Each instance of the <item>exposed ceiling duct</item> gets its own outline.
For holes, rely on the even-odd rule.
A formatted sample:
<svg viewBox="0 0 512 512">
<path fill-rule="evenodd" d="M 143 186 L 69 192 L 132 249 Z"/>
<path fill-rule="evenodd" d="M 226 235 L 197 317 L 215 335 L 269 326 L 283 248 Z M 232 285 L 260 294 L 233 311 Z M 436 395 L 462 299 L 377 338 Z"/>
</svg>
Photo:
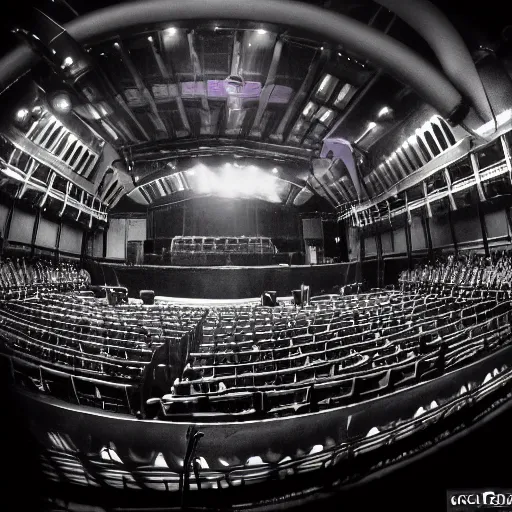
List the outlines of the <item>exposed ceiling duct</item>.
<svg viewBox="0 0 512 512">
<path fill-rule="evenodd" d="M 391 10 L 418 32 L 428 43 L 434 52 L 447 76 L 463 95 L 471 102 L 482 121 L 486 122 L 495 118 L 485 90 L 474 62 L 465 43 L 460 35 L 444 13 L 428 0 L 374 0 L 379 4 Z"/>
</svg>

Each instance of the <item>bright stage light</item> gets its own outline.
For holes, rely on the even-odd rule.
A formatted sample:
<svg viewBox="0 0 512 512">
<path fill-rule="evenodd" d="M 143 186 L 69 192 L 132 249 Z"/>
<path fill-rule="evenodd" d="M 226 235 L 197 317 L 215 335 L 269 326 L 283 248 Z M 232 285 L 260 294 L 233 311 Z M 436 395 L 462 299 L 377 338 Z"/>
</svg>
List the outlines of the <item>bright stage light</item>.
<svg viewBox="0 0 512 512">
<path fill-rule="evenodd" d="M 385 106 L 379 111 L 378 116 L 379 118 L 386 115 L 390 113 L 390 111 L 389 107 Z"/>
<path fill-rule="evenodd" d="M 24 122 L 27 118 L 29 114 L 29 113 L 28 109 L 24 108 L 18 110 L 15 117 L 18 122 Z"/>
<path fill-rule="evenodd" d="M 191 170 L 187 171 L 189 176 L 193 173 L 194 184 L 192 185 L 199 194 L 209 194 L 227 198 L 251 198 L 255 197 L 267 200 L 273 202 L 280 202 L 280 198 L 276 189 L 278 181 L 277 177 L 272 174 L 253 165 L 251 165 L 241 168 L 230 163 L 226 163 L 215 169 L 209 169 L 205 164 L 198 164 Z"/>
</svg>

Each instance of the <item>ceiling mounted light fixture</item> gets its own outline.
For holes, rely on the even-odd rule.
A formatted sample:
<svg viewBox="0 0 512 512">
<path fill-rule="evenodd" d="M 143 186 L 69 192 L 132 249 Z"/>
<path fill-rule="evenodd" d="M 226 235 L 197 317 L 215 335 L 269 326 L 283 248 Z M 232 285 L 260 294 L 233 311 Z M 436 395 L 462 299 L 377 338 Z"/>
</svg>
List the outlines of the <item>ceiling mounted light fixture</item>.
<svg viewBox="0 0 512 512">
<path fill-rule="evenodd" d="M 267 31 L 263 29 L 258 29 L 257 32 L 259 35 L 263 35 L 267 33 Z"/>
<path fill-rule="evenodd" d="M 177 29 L 174 27 L 170 27 L 164 30 L 164 34 L 168 36 L 173 36 L 177 34 Z"/>
<path fill-rule="evenodd" d="M 385 106 L 379 111 L 378 116 L 380 118 L 387 115 L 391 112 L 390 108 L 387 106 Z"/>
<path fill-rule="evenodd" d="M 15 117 L 15 118 L 18 123 L 22 123 L 22 124 L 26 122 L 29 116 L 29 110 L 25 108 L 21 108 L 16 112 Z"/>
<path fill-rule="evenodd" d="M 72 66 L 74 62 L 72 57 L 69 56 L 65 58 L 61 67 L 64 69 Z"/>
<path fill-rule="evenodd" d="M 372 131 L 377 127 L 377 124 L 375 122 L 371 121 L 371 123 L 370 121 L 366 130 L 355 142 L 355 144 L 357 144 L 361 141 Z"/>
<path fill-rule="evenodd" d="M 72 109 L 72 104 L 70 95 L 66 92 L 58 92 L 51 97 L 50 103 L 52 107 L 57 113 L 64 114 L 68 114 Z"/>
</svg>

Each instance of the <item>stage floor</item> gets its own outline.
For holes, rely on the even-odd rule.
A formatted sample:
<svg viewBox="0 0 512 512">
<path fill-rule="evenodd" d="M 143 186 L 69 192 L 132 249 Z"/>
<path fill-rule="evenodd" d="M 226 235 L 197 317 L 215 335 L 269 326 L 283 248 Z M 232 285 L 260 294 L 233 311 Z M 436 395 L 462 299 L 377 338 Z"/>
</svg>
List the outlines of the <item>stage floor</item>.
<svg viewBox="0 0 512 512">
<path fill-rule="evenodd" d="M 213 299 L 191 298 L 172 297 L 162 296 L 155 296 L 155 302 L 184 305 L 185 306 L 198 306 L 205 305 L 210 306 L 233 305 L 256 304 L 260 304 L 261 300 L 261 297 L 240 299 Z M 288 296 L 286 297 L 278 297 L 277 299 L 278 303 L 290 303 L 294 300 L 292 296 Z"/>
</svg>

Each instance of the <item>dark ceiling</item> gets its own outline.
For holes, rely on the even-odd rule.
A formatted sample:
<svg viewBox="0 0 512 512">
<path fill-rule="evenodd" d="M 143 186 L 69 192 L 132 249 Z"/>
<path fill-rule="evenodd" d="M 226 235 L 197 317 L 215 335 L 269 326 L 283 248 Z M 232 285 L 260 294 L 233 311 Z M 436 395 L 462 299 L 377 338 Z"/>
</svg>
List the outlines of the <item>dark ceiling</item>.
<svg viewBox="0 0 512 512">
<path fill-rule="evenodd" d="M 255 167 L 264 172 L 230 193 L 262 187 L 254 196 L 290 204 L 303 205 L 316 191 L 328 198 L 333 205 L 365 198 L 365 191 L 356 192 L 342 163 L 324 171 L 313 181 L 308 173 L 311 159 L 317 155 L 326 137 L 338 137 L 349 141 L 363 154 L 379 142 L 382 136 L 394 129 L 422 104 L 417 95 L 398 81 L 382 73 L 368 61 L 289 27 L 213 21 L 145 27 L 138 32 L 118 35 L 87 48 L 99 74 L 113 87 L 113 94 L 93 104 L 97 116 L 90 122 L 103 125 L 101 136 L 113 145 L 124 158 L 134 181 L 147 203 L 156 203 L 189 190 L 199 194 L 206 180 L 212 181 L 203 193 L 214 193 L 221 185 L 215 181 L 226 162 L 235 167 L 248 168 Z M 407 44 L 437 66 L 437 62 L 427 44 L 410 28 L 371 0 L 349 0 L 345 2 L 308 2 L 346 14 Z M 467 40 L 468 46 L 474 50 L 480 45 L 491 45 L 500 38 L 506 25 L 500 4 L 491 0 L 482 11 L 461 10 L 460 3 L 437 0 L 439 7 L 445 11 Z M 8 30 L 26 24 L 26 12 L 36 6 L 60 25 L 80 14 L 119 2 L 104 2 L 97 0 L 42 0 L 35 2 L 22 1 L 16 3 L 2 20 L 3 52 L 19 42 Z M 33 69 L 32 78 L 45 92 L 58 89 L 59 83 L 43 64 Z M 366 133 L 367 124 L 376 118 L 385 106 L 393 113 L 390 117 L 382 116 L 378 129 Z M 85 119 L 88 107 L 83 95 L 75 98 L 75 110 Z M 271 199 L 265 196 L 265 190 L 273 188 L 264 181 L 269 176 L 279 182 Z M 213 174 L 206 179 L 201 168 L 206 161 Z"/>
</svg>

